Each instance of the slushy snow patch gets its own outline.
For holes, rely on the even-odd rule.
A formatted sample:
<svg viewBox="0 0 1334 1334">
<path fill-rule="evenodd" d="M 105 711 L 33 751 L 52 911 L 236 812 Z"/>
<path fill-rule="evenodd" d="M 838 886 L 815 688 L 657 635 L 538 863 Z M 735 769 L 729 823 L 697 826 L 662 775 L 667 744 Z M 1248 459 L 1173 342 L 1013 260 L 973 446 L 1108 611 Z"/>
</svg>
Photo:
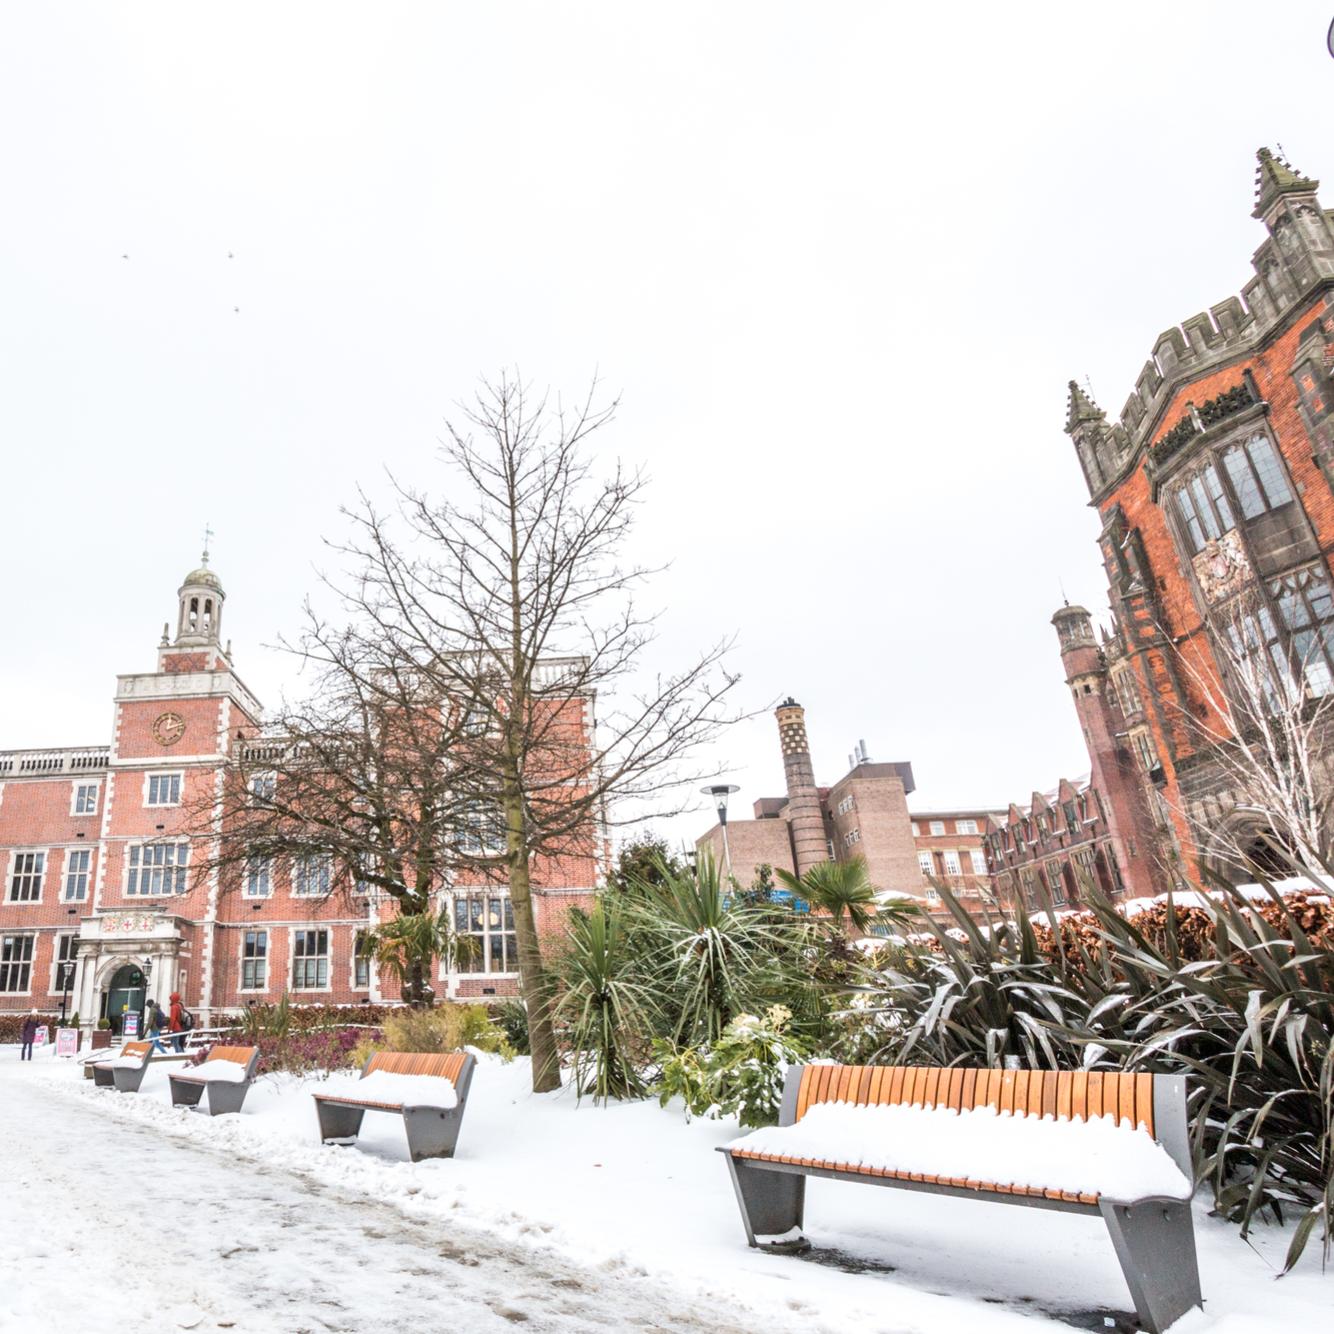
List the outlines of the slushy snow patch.
<svg viewBox="0 0 1334 1334">
<path fill-rule="evenodd" d="M 452 1081 L 442 1076 L 416 1075 L 376 1070 L 361 1079 L 346 1096 L 356 1099 L 410 1106 L 424 1106 L 448 1109 L 458 1106 L 457 1092 Z"/>
<path fill-rule="evenodd" d="M 1073 1120 L 1002 1113 L 990 1107 L 967 1110 L 898 1105 L 866 1106 L 838 1102 L 817 1104 L 792 1126 L 763 1128 L 727 1145 L 732 1149 L 898 1172 L 1103 1196 L 1118 1201 L 1157 1196 L 1188 1199 L 1193 1186 L 1162 1147 L 1145 1131 L 1107 1116 Z"/>
<path fill-rule="evenodd" d="M 240 1083 L 247 1079 L 247 1067 L 236 1062 L 223 1059 L 211 1059 L 196 1067 L 191 1067 L 184 1073 L 192 1080 L 229 1082 Z"/>
<path fill-rule="evenodd" d="M 128 1069 L 138 1069 L 143 1066 L 147 1058 L 146 1056 L 119 1056 L 106 1063 L 113 1068 Z"/>
</svg>

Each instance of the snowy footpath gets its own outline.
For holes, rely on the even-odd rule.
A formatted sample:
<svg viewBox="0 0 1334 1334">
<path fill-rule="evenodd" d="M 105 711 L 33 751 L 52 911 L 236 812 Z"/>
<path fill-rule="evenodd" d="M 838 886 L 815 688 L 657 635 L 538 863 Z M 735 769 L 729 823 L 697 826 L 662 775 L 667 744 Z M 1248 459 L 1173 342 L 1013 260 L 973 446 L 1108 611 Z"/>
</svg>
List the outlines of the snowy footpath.
<svg viewBox="0 0 1334 1334">
<path fill-rule="evenodd" d="M 880 1331 L 893 1334 L 1053 1334 L 1069 1329 L 1131 1331 L 1137 1328 L 1109 1240 L 1099 1219 L 823 1181 L 809 1183 L 806 1229 L 816 1248 L 803 1259 L 756 1254 L 746 1247 L 724 1163 L 713 1148 L 737 1136 L 735 1123 L 684 1122 L 678 1110 L 647 1103 L 577 1110 L 571 1094 L 531 1095 L 526 1063 L 483 1058 L 476 1071 L 456 1159 L 411 1164 L 397 1117 L 367 1114 L 361 1145 L 353 1149 L 319 1145 L 311 1092 L 349 1087 L 356 1077 L 261 1077 L 240 1115 L 215 1118 L 169 1104 L 165 1066 L 152 1067 L 138 1096 L 94 1089 L 73 1065 L 45 1052 L 25 1066 L 9 1046 L 0 1055 L 0 1331 L 160 1330 L 319 1331 L 553 1330 Z M 1322 1276 L 1316 1244 L 1293 1275 L 1275 1280 L 1288 1233 L 1262 1228 L 1247 1246 L 1231 1227 L 1208 1218 L 1197 1201 L 1197 1233 L 1207 1311 L 1184 1318 L 1173 1334 L 1292 1334 L 1334 1328 L 1334 1274 Z"/>
</svg>

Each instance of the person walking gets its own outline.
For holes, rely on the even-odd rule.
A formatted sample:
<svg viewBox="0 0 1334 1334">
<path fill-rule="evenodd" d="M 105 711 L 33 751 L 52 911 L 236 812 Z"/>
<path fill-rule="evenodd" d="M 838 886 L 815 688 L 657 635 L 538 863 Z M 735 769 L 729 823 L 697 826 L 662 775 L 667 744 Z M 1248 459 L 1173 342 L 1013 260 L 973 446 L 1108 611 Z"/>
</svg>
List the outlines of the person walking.
<svg viewBox="0 0 1334 1334">
<path fill-rule="evenodd" d="M 170 1004 L 168 1028 L 174 1050 L 178 1053 L 184 1052 L 184 1033 L 187 1027 L 185 1020 L 185 1011 L 179 992 L 172 992 L 170 996 Z"/>
<path fill-rule="evenodd" d="M 166 1048 L 160 1037 L 161 1030 L 166 1026 L 168 1021 L 166 1016 L 156 1001 L 150 998 L 146 1003 L 144 1014 L 144 1023 L 147 1036 L 152 1043 L 152 1051 L 157 1052 L 165 1052 Z"/>
<path fill-rule="evenodd" d="M 34 1009 L 25 1017 L 21 1030 L 21 1060 L 32 1061 L 32 1051 L 38 1025 L 38 1010 Z"/>
</svg>

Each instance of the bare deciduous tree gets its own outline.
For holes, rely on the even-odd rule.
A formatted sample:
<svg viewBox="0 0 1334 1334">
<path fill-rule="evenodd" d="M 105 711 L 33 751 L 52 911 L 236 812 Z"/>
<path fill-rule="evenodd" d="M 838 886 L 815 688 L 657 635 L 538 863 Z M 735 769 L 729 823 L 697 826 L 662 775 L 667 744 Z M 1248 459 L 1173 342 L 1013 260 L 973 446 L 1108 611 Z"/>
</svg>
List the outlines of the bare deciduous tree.
<svg viewBox="0 0 1334 1334">
<path fill-rule="evenodd" d="M 643 659 L 654 638 L 654 617 L 640 612 L 633 594 L 653 570 L 626 561 L 626 544 L 647 483 L 642 473 L 596 467 L 589 438 L 611 423 L 617 404 L 597 405 L 596 384 L 573 410 L 533 394 L 515 377 L 482 384 L 441 447 L 445 471 L 435 492 L 396 483 L 396 507 L 386 515 L 365 498 L 352 513 L 354 536 L 341 548 L 356 572 L 350 597 L 371 641 L 391 646 L 427 699 L 455 702 L 463 717 L 453 744 L 450 791 L 466 808 L 494 814 L 496 839 L 477 837 L 454 850 L 473 871 L 506 880 L 513 907 L 524 998 L 528 1009 L 535 1090 L 559 1086 L 559 1063 L 533 898 L 533 867 L 601 861 L 610 824 L 676 812 L 697 774 L 688 768 L 699 747 L 737 716 L 728 698 L 737 680 L 722 667 L 726 643 L 719 643 L 671 675 L 650 672 Z"/>
<path fill-rule="evenodd" d="M 1248 875 L 1256 873 L 1254 833 L 1273 839 L 1272 853 L 1315 875 L 1330 867 L 1334 795 L 1329 766 L 1334 738 L 1334 692 L 1319 649 L 1312 643 L 1300 654 L 1300 640 L 1287 647 L 1266 630 L 1270 620 L 1242 601 L 1215 620 L 1211 642 L 1214 667 L 1179 652 L 1177 659 L 1204 707 L 1185 715 L 1191 735 L 1221 768 L 1243 818 L 1230 827 L 1209 827 L 1187 814 L 1199 848 Z"/>
</svg>

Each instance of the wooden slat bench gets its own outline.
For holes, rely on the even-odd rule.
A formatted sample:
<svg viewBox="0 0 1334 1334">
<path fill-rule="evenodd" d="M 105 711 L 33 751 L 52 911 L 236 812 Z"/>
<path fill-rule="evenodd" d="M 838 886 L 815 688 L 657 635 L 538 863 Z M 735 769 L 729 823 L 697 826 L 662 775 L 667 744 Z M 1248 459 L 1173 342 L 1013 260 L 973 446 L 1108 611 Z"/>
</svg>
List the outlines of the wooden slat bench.
<svg viewBox="0 0 1334 1334">
<path fill-rule="evenodd" d="M 1125 1199 L 987 1181 L 906 1173 L 852 1164 L 746 1151 L 744 1141 L 724 1148 L 750 1246 L 759 1246 L 758 1236 L 783 1238 L 769 1248 L 792 1251 L 810 1246 L 800 1232 L 804 1220 L 805 1178 L 814 1176 L 1103 1216 L 1143 1326 L 1157 1334 L 1202 1301 L 1189 1200 L 1161 1197 Z M 1179 1076 L 1098 1072 L 1054 1072 L 955 1068 L 806 1065 L 789 1069 L 778 1125 L 793 1126 L 817 1103 L 923 1106 L 964 1111 L 988 1106 L 1004 1113 L 1073 1119 L 1112 1114 L 1154 1137 L 1189 1181 L 1194 1179 L 1187 1133 L 1184 1079 Z"/>
<path fill-rule="evenodd" d="M 151 1049 L 151 1043 L 147 1041 L 133 1041 L 124 1044 L 118 1052 L 101 1061 L 91 1063 L 92 1076 L 96 1087 L 114 1087 L 122 1091 L 136 1091 L 146 1069 Z M 138 1058 L 141 1063 L 138 1069 L 118 1068 L 115 1064 L 116 1060 Z M 128 1082 L 133 1076 L 133 1083 Z"/>
<path fill-rule="evenodd" d="M 345 1094 L 314 1093 L 321 1141 L 350 1145 L 357 1140 L 365 1111 L 383 1111 L 402 1115 L 411 1161 L 454 1155 L 476 1059 L 469 1052 L 415 1053 L 379 1052 L 371 1056 L 362 1070 L 361 1079 L 375 1072 L 412 1076 L 431 1076 L 447 1078 L 454 1085 L 458 1104 L 452 1108 L 413 1104 L 409 1101 L 387 1102 Z"/>
<path fill-rule="evenodd" d="M 208 1111 L 211 1116 L 240 1112 L 249 1088 L 253 1084 L 260 1054 L 258 1047 L 225 1046 L 217 1045 L 212 1048 L 201 1066 L 169 1075 L 172 1105 L 198 1106 L 206 1090 Z M 225 1060 L 246 1068 L 245 1078 L 239 1081 L 210 1079 L 204 1070 L 214 1060 Z"/>
</svg>

